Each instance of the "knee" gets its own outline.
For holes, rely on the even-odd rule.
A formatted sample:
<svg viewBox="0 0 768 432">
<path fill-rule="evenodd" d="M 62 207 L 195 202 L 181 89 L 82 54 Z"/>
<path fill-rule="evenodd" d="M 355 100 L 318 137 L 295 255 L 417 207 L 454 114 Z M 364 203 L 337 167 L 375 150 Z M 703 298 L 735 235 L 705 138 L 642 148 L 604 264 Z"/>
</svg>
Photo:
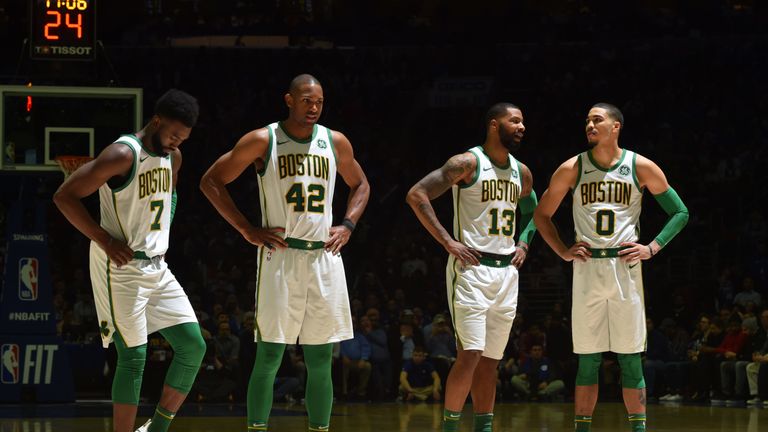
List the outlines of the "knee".
<svg viewBox="0 0 768 432">
<path fill-rule="evenodd" d="M 207 346 L 206 342 L 203 338 L 201 333 L 198 332 L 192 337 L 184 343 L 183 348 L 178 351 L 184 361 L 185 360 L 190 364 L 197 366 L 199 366 L 203 359 L 207 350 Z"/>
<path fill-rule="evenodd" d="M 592 354 L 580 354 L 579 357 L 576 381 L 576 385 L 582 386 L 586 386 L 598 384 L 598 375 L 602 360 L 602 353 L 594 353 Z"/>
<path fill-rule="evenodd" d="M 618 354 L 618 360 L 621 368 L 622 378 L 622 387 L 639 389 L 645 387 L 645 383 L 644 381 L 641 357 L 639 353 L 633 354 Z"/>
<path fill-rule="evenodd" d="M 142 374 L 145 366 L 147 344 L 145 344 L 140 346 L 131 348 L 121 348 L 117 349 L 118 356 L 117 359 L 117 367 L 123 370 L 140 374 Z"/>
</svg>

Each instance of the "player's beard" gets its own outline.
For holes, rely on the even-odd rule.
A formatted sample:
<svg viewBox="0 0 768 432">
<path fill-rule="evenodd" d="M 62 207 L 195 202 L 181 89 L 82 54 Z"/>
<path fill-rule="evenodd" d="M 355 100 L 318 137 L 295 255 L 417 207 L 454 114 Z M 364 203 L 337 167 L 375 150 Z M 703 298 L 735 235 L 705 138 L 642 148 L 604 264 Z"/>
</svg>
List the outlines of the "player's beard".
<svg viewBox="0 0 768 432">
<path fill-rule="evenodd" d="M 157 132 L 153 133 L 151 139 L 153 150 L 155 153 L 162 156 L 166 156 L 167 154 L 163 149 L 163 147 L 159 132 L 160 131 L 155 131 Z"/>
<path fill-rule="evenodd" d="M 506 132 L 503 128 L 499 128 L 498 132 L 499 136 L 499 140 L 506 149 L 511 152 L 516 151 L 520 146 L 520 142 L 515 141 L 514 133 L 510 133 Z"/>
</svg>

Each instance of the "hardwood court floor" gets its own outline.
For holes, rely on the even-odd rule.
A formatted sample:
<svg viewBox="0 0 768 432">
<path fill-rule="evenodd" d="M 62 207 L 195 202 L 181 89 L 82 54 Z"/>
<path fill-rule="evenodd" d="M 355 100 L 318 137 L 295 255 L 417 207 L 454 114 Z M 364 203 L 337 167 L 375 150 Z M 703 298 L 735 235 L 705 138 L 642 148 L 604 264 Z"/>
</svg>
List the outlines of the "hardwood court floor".
<svg viewBox="0 0 768 432">
<path fill-rule="evenodd" d="M 648 407 L 648 430 L 652 432 L 755 432 L 768 431 L 768 409 L 676 405 L 672 406 L 652 405 Z M 333 432 L 361 432 L 440 431 L 442 407 L 436 404 L 388 404 L 339 404 L 335 406 L 331 426 Z M 81 406 L 0 406 L 0 432 L 112 432 L 108 404 L 93 410 L 85 409 Z M 497 406 L 494 427 L 495 432 L 569 432 L 573 430 L 571 404 L 535 404 L 505 403 Z M 188 404 L 172 425 L 171 432 L 245 431 L 243 406 Z M 596 432 L 616 432 L 629 430 L 623 405 L 616 403 L 602 403 L 597 406 L 592 430 Z M 276 405 L 270 424 L 270 431 L 307 431 L 303 406 Z M 461 431 L 471 431 L 471 412 L 467 406 Z M 140 425 L 151 412 L 152 407 L 141 407 Z"/>
</svg>

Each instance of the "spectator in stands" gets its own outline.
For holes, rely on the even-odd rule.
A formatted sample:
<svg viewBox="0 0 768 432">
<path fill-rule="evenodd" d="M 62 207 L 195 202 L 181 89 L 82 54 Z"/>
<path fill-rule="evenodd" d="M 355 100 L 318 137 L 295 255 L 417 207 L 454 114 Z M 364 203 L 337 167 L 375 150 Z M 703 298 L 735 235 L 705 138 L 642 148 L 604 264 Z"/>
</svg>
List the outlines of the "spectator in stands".
<svg viewBox="0 0 768 432">
<path fill-rule="evenodd" d="M 422 401 L 432 398 L 438 402 L 441 398 L 442 387 L 440 378 L 431 362 L 427 358 L 427 353 L 422 344 L 414 347 L 411 358 L 405 361 L 400 376 L 400 391 L 402 399 L 409 401 L 416 399 Z"/>
<path fill-rule="evenodd" d="M 446 318 L 443 314 L 436 314 L 431 325 L 431 333 L 426 338 L 426 347 L 430 355 L 430 359 L 435 367 L 442 382 L 446 382 L 449 371 L 456 359 L 457 354 L 456 349 L 456 342 L 454 334 Z"/>
<path fill-rule="evenodd" d="M 742 291 L 735 296 L 733 302 L 734 304 L 746 309 L 750 302 L 754 304 L 753 308 L 754 307 L 760 307 L 762 304 L 762 299 L 760 294 L 754 290 L 754 279 L 748 276 L 743 279 L 742 286 Z"/>
<path fill-rule="evenodd" d="M 215 343 L 208 341 L 206 353 L 191 392 L 197 402 L 230 402 L 234 401 L 234 395 L 237 385 L 231 370 L 227 368 L 225 364 L 216 353 Z"/>
<path fill-rule="evenodd" d="M 371 355 L 371 347 L 369 341 L 361 330 L 357 318 L 352 318 L 354 334 L 353 339 L 345 340 L 340 343 L 340 353 L 342 364 L 342 395 L 346 398 L 354 397 L 360 399 L 365 398 L 368 388 L 368 382 L 370 377 L 372 366 L 369 360 Z M 351 380 L 356 382 L 356 386 L 352 391 L 352 395 L 349 394 L 349 384 Z"/>
<path fill-rule="evenodd" d="M 666 394 L 658 399 L 663 402 L 678 402 L 682 400 L 682 393 L 687 383 L 686 377 L 689 363 L 687 357 L 687 352 L 691 341 L 685 329 L 674 320 L 669 318 L 662 321 L 661 328 L 669 341 L 669 359 L 664 370 L 664 378 L 667 388 Z M 699 326 L 709 326 L 709 317 L 703 316 Z"/>
<path fill-rule="evenodd" d="M 218 358 L 228 367 L 234 370 L 238 370 L 238 361 L 240 349 L 240 339 L 231 334 L 229 321 L 220 321 L 218 325 L 218 333 L 214 338 L 214 342 Z"/>
<path fill-rule="evenodd" d="M 698 402 L 706 401 L 709 397 L 713 386 L 719 390 L 720 379 L 713 379 L 719 376 L 719 362 L 716 357 L 717 353 L 717 349 L 723 341 L 724 337 L 723 330 L 723 324 L 718 318 L 710 322 L 709 328 L 706 333 L 702 336 L 695 348 L 689 354 L 692 364 L 692 374 L 694 386 L 694 392 L 691 397 L 691 401 Z"/>
<path fill-rule="evenodd" d="M 518 374 L 512 377 L 511 383 L 514 390 L 528 399 L 533 400 L 543 399 L 548 400 L 554 396 L 562 393 L 565 387 L 564 383 L 560 378 L 559 372 L 556 365 L 544 356 L 544 349 L 542 345 L 538 343 L 534 343 L 526 358 L 521 362 Z"/>
<path fill-rule="evenodd" d="M 745 400 L 747 395 L 747 386 L 746 367 L 750 363 L 753 352 L 750 338 L 757 332 L 757 324 L 754 318 L 750 318 L 742 321 L 741 328 L 741 334 L 745 340 L 739 348 L 732 355 L 729 351 L 724 353 L 725 358 L 720 365 L 721 387 L 723 395 L 727 398 L 726 403 L 731 404 Z M 735 345 L 732 349 L 736 349 Z"/>
<path fill-rule="evenodd" d="M 728 323 L 722 342 L 718 346 L 713 348 L 705 346 L 701 348 L 701 353 L 711 354 L 711 363 L 710 363 L 714 388 L 714 392 L 711 399 L 712 405 L 721 405 L 725 403 L 725 397 L 721 383 L 722 383 L 720 371 L 722 361 L 726 361 L 736 360 L 744 345 L 747 341 L 747 335 L 742 330 L 741 322 L 738 316 L 733 316 Z M 700 375 L 697 380 L 706 381 L 711 378 Z"/>
<path fill-rule="evenodd" d="M 378 310 L 374 308 L 368 310 L 368 314 L 360 318 L 360 330 L 369 342 L 371 351 L 370 360 L 372 368 L 371 371 L 371 379 L 369 384 L 370 392 L 375 399 L 382 399 L 392 394 L 390 387 L 392 380 L 392 364 L 388 348 L 386 332 L 378 326 L 374 326 L 373 320 L 369 318 L 375 314 L 376 318 L 376 322 L 378 322 Z"/>
<path fill-rule="evenodd" d="M 747 401 L 748 405 L 763 405 L 764 401 L 768 401 L 768 308 L 763 310 L 760 316 L 761 323 L 760 328 L 755 334 L 752 345 L 753 351 L 750 362 L 746 368 L 750 397 Z"/>
<path fill-rule="evenodd" d="M 652 319 L 647 317 L 646 321 L 647 333 L 647 349 L 644 357 L 643 368 L 648 398 L 659 398 L 656 392 L 657 376 L 663 374 L 667 363 L 670 359 L 670 343 L 665 333 L 661 330 L 656 328 Z"/>
<path fill-rule="evenodd" d="M 537 323 L 532 323 L 527 330 L 523 334 L 521 337 L 521 344 L 520 349 L 525 353 L 530 353 L 534 345 L 540 345 L 546 348 L 547 344 L 546 338 L 546 334 L 542 331 L 541 326 Z"/>
<path fill-rule="evenodd" d="M 255 319 L 253 311 L 248 311 L 243 313 L 242 320 L 242 328 L 239 335 L 239 345 L 240 349 L 238 354 L 240 370 L 245 374 L 249 373 L 253 369 L 253 365 L 255 361 L 256 345 L 254 341 L 254 321 Z M 247 386 L 248 377 L 244 376 L 242 381 L 242 390 L 245 390 Z"/>
</svg>

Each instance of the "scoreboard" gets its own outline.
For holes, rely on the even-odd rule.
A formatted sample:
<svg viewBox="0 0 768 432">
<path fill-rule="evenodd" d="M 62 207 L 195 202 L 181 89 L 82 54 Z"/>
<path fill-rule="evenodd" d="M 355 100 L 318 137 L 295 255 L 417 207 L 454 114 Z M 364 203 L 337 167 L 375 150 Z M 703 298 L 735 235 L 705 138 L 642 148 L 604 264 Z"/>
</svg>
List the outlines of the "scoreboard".
<svg viewBox="0 0 768 432">
<path fill-rule="evenodd" d="M 69 60 L 90 60 L 94 58 L 96 37 L 95 0 L 31 0 L 30 33 L 30 54 L 32 59 Z"/>
</svg>

